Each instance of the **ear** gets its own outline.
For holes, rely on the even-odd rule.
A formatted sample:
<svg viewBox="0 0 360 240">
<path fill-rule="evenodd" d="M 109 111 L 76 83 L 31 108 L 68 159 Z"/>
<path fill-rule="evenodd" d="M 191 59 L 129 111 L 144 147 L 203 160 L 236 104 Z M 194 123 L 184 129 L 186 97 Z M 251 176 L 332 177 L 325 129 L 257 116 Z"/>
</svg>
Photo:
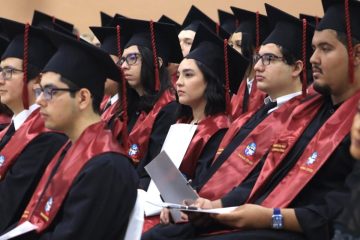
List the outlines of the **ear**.
<svg viewBox="0 0 360 240">
<path fill-rule="evenodd" d="M 354 45 L 353 49 L 354 55 L 354 65 L 356 66 L 360 65 L 360 43 L 355 45 Z"/>
<path fill-rule="evenodd" d="M 161 57 L 158 57 L 159 67 L 160 69 L 162 67 L 163 63 L 163 61 Z"/>
<path fill-rule="evenodd" d="M 301 72 L 303 71 L 304 65 L 302 61 L 298 60 L 297 60 L 293 66 L 292 76 L 295 77 L 296 77 L 300 76 Z"/>
<path fill-rule="evenodd" d="M 92 103 L 92 99 L 91 94 L 89 90 L 85 88 L 83 88 L 79 90 L 77 94 L 77 98 L 80 110 L 84 110 L 88 108 Z"/>
</svg>

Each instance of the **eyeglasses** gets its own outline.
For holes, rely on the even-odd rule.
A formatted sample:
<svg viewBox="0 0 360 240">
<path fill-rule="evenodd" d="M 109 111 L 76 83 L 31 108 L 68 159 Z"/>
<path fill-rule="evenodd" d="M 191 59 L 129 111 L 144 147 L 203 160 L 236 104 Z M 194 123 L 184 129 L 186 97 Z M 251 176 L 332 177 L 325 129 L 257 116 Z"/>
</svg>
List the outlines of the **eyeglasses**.
<svg viewBox="0 0 360 240">
<path fill-rule="evenodd" d="M 17 69 L 9 67 L 5 67 L 5 68 L 0 67 L 0 75 L 3 80 L 8 80 L 12 78 L 12 74 L 15 73 L 19 73 L 24 71 Z"/>
<path fill-rule="evenodd" d="M 141 54 L 139 53 L 131 53 L 129 54 L 125 57 L 121 57 L 116 64 L 119 66 L 123 66 L 122 65 L 125 61 L 128 65 L 129 66 L 136 64 L 137 60 L 141 57 Z"/>
<path fill-rule="evenodd" d="M 257 54 L 255 55 L 254 55 L 253 59 L 253 63 L 255 64 L 261 59 L 262 64 L 265 65 L 270 65 L 270 63 L 275 61 L 277 60 L 284 61 L 284 58 L 282 57 L 277 56 L 273 54 L 267 54 L 261 55 Z"/>
<path fill-rule="evenodd" d="M 42 92 L 44 97 L 44 98 L 47 102 L 48 101 L 52 100 L 53 96 L 59 91 L 65 91 L 69 92 L 74 93 L 78 91 L 79 91 L 79 89 L 63 88 L 57 88 L 49 86 L 50 87 L 42 87 L 40 84 L 40 87 L 33 90 L 35 94 L 36 98 L 39 98 Z"/>
</svg>

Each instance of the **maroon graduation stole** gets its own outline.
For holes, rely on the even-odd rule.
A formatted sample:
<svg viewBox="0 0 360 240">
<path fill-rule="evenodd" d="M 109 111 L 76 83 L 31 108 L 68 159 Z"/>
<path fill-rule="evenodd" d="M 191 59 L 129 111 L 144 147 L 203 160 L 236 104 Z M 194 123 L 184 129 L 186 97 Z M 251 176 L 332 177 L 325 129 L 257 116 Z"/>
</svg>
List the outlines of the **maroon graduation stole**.
<svg viewBox="0 0 360 240">
<path fill-rule="evenodd" d="M 282 105 L 261 122 L 242 142 L 231 154 L 228 158 L 200 190 L 200 196 L 212 200 L 218 199 L 222 197 L 232 189 L 240 184 L 251 172 L 255 168 L 262 158 L 270 148 L 272 144 L 277 138 L 289 119 L 289 116 L 296 106 L 300 104 L 303 100 L 302 96 L 297 96 Z M 235 122 L 229 130 L 229 135 L 224 137 L 223 141 L 220 145 L 220 154 L 238 132 L 244 122 L 245 117 L 241 117 Z M 247 118 L 253 114 L 246 114 Z M 237 122 L 241 122 L 239 126 Z"/>
<path fill-rule="evenodd" d="M 266 198 L 261 205 L 269 207 L 278 207 L 282 208 L 288 206 L 325 163 L 351 129 L 353 118 L 357 111 L 356 105 L 360 98 L 360 91 L 344 102 L 335 112 L 322 126 L 309 143 L 303 153 L 298 160 L 296 164 L 274 189 Z M 280 164 L 301 135 L 301 134 L 310 122 L 308 119 L 305 121 L 300 118 L 309 118 L 309 113 L 312 120 L 324 99 L 319 99 L 317 106 L 313 106 L 301 107 L 301 111 L 297 111 L 292 117 L 291 121 L 284 133 L 273 146 L 271 152 L 266 160 L 257 182 L 254 187 L 250 196 L 249 200 L 250 202 L 260 188 L 274 172 L 279 164 Z"/>
<path fill-rule="evenodd" d="M 158 114 L 162 108 L 171 102 L 175 100 L 175 95 L 170 92 L 170 90 L 166 90 L 163 94 L 157 101 L 151 111 L 147 114 L 146 112 L 142 111 L 129 135 L 129 147 L 127 151 L 128 156 L 133 160 L 133 163 L 138 164 L 140 160 L 144 157 L 147 151 L 150 137 L 153 127 L 155 121 Z"/>
<path fill-rule="evenodd" d="M 16 130 L 14 134 L 9 141 L 0 152 L 0 180 L 2 180 L 6 174 L 8 170 L 15 162 L 17 158 L 28 144 L 35 138 L 42 133 L 49 131 L 49 130 L 45 128 L 44 121 L 39 113 L 39 109 L 35 109 L 17 131 Z M 2 139 L 10 126 L 8 126 L 0 132 L 0 139 Z"/>
<path fill-rule="evenodd" d="M 0 114 L 0 124 L 8 125 L 11 121 L 11 117 L 7 116 L 9 115 L 4 114 Z"/>
<path fill-rule="evenodd" d="M 193 178 L 196 169 L 197 161 L 210 138 L 220 130 L 228 128 L 230 124 L 229 118 L 224 114 L 218 114 L 214 116 L 210 116 L 204 119 L 198 123 L 196 131 L 187 150 L 185 155 L 179 168 L 181 172 L 185 173 L 189 178 Z"/>
<path fill-rule="evenodd" d="M 103 111 L 104 107 L 105 109 L 106 104 L 109 100 L 111 97 L 108 95 L 104 95 L 104 96 L 100 104 L 100 110 Z"/>
<path fill-rule="evenodd" d="M 119 100 L 118 100 L 105 110 L 101 115 L 101 119 L 106 122 L 109 122 L 111 118 L 115 115 L 118 109 L 119 105 Z"/>
<path fill-rule="evenodd" d="M 19 222 L 19 225 L 25 221 L 29 221 L 38 227 L 37 232 L 42 232 L 50 225 L 56 216 L 61 206 L 75 179 L 79 173 L 87 163 L 88 161 L 101 154 L 109 152 L 122 153 L 121 149 L 117 142 L 113 137 L 111 130 L 106 129 L 106 123 L 102 121 L 90 126 L 84 131 L 76 142 L 69 149 L 52 179 L 51 179 L 47 188 L 46 186 L 53 169 L 57 164 L 59 158 L 63 150 L 67 144 L 62 147 L 49 164 L 34 193 L 30 201 Z"/>
<path fill-rule="evenodd" d="M 230 116 L 233 121 L 237 119 L 241 114 L 242 116 L 243 108 L 244 95 L 246 88 L 247 90 L 247 82 L 245 78 L 241 83 L 239 88 L 237 94 L 232 97 L 231 102 L 231 112 Z M 248 107 L 248 112 L 256 111 L 257 110 L 261 107 L 264 102 L 264 98 L 266 97 L 266 94 L 258 89 L 257 86 L 255 78 L 252 85 L 252 89 L 249 96 Z"/>
</svg>

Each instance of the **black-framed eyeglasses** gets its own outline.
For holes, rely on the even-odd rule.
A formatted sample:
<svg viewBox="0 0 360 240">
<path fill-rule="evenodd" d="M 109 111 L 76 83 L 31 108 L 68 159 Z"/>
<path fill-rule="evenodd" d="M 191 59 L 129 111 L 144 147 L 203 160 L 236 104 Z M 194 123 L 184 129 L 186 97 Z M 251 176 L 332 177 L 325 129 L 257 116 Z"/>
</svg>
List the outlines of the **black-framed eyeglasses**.
<svg viewBox="0 0 360 240">
<path fill-rule="evenodd" d="M 123 66 L 122 65 L 125 61 L 128 65 L 129 66 L 136 64 L 137 60 L 141 57 L 141 54 L 139 53 L 131 53 L 126 56 L 121 57 L 116 64 L 119 66 Z"/>
<path fill-rule="evenodd" d="M 277 56 L 273 54 L 265 54 L 263 55 L 255 54 L 253 58 L 253 63 L 254 65 L 261 59 L 262 64 L 265 65 L 270 65 L 270 63 L 275 61 L 277 60 L 284 61 L 284 58 L 279 56 Z"/>
<path fill-rule="evenodd" d="M 40 97 L 40 96 L 43 92 L 43 96 L 46 101 L 50 101 L 57 92 L 61 91 L 65 91 L 69 92 L 74 93 L 78 91 L 79 91 L 79 89 L 63 88 L 57 88 L 52 86 L 44 87 L 43 87 L 39 84 L 40 87 L 36 88 L 33 90 L 35 94 L 36 98 Z"/>
<path fill-rule="evenodd" d="M 24 71 L 21 70 L 9 67 L 3 67 L 5 68 L 0 67 L 0 75 L 3 80 L 8 80 L 12 78 L 12 74 L 15 73 L 20 73 Z"/>
</svg>

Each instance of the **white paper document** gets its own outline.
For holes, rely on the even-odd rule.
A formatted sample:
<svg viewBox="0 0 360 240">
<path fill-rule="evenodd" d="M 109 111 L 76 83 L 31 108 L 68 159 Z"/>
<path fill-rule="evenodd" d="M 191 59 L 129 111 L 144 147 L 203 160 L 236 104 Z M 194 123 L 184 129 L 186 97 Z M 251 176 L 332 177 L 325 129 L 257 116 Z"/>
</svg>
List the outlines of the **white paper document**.
<svg viewBox="0 0 360 240">
<path fill-rule="evenodd" d="M 175 165 L 178 169 L 185 155 L 189 145 L 194 135 L 198 125 L 188 124 L 173 124 L 170 128 L 167 135 L 162 148 L 162 151 L 166 151 L 166 152 L 172 161 Z M 148 187 L 146 199 L 150 199 L 155 202 L 161 201 L 160 194 L 158 189 L 152 179 Z M 159 214 L 162 209 L 158 207 L 147 203 L 145 203 L 145 216 L 151 216 Z"/>
<path fill-rule="evenodd" d="M 38 228 L 37 226 L 33 224 L 28 221 L 25 221 L 25 222 L 16 227 L 8 232 L 1 236 L 0 235 L 0 240 L 7 240 L 21 235 L 32 231 L 37 229 Z"/>
<path fill-rule="evenodd" d="M 235 210 L 237 207 L 216 208 L 212 209 L 205 209 L 192 206 L 190 206 L 179 204 L 163 202 L 151 202 L 147 201 L 148 203 L 162 208 L 166 208 L 180 211 L 187 212 L 207 213 L 208 214 L 218 214 L 229 213 Z"/>
</svg>

